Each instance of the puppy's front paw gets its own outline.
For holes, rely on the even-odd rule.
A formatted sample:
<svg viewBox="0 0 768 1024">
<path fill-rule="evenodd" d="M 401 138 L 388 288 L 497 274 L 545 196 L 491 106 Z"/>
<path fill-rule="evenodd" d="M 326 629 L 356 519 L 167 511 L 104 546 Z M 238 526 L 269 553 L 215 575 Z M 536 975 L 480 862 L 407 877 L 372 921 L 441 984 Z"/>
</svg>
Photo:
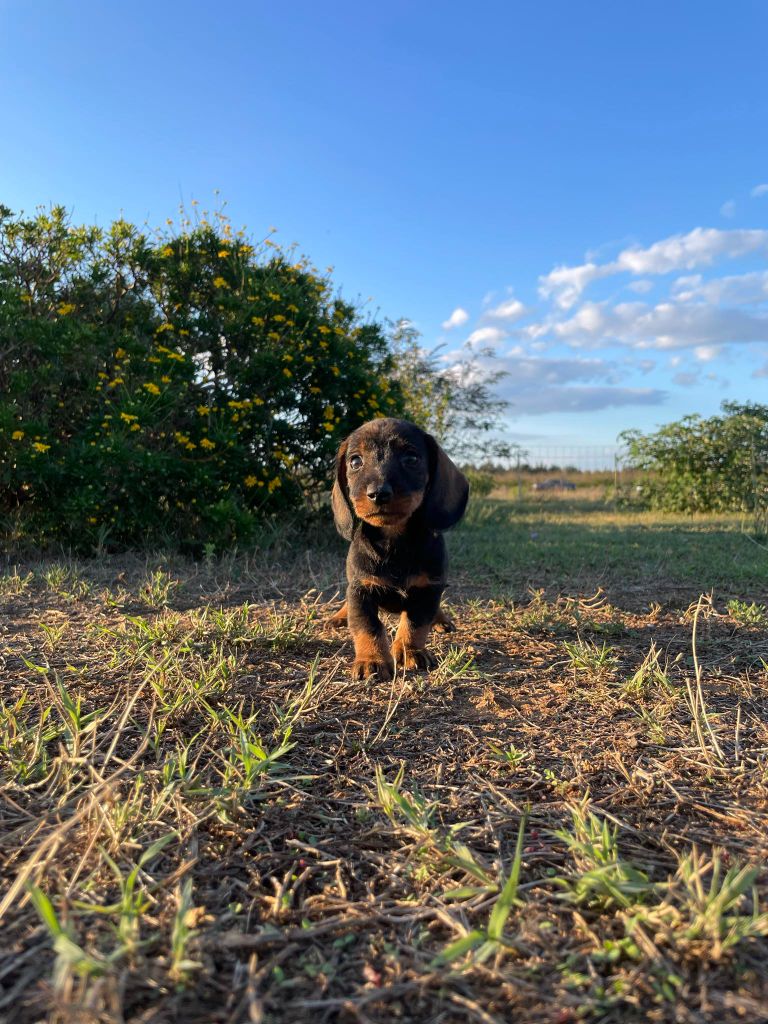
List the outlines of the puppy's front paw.
<svg viewBox="0 0 768 1024">
<path fill-rule="evenodd" d="M 393 674 L 393 665 L 385 661 L 368 658 L 356 658 L 351 669 L 351 674 L 354 679 L 360 680 L 364 680 L 371 677 L 384 681 L 391 679 Z"/>
<path fill-rule="evenodd" d="M 340 609 L 328 618 L 327 623 L 329 627 L 338 629 L 348 626 L 347 604 L 345 603 Z"/>
<path fill-rule="evenodd" d="M 407 645 L 396 638 L 392 647 L 392 654 L 396 665 L 409 670 L 418 669 L 431 669 L 436 666 L 437 662 L 434 656 L 424 648 L 415 648 Z"/>
</svg>

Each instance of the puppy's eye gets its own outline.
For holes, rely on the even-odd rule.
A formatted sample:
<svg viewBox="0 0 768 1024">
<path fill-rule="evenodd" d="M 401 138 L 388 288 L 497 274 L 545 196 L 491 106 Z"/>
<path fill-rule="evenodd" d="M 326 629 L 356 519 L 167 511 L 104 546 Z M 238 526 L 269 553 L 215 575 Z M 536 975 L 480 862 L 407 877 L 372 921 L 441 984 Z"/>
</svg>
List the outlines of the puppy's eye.
<svg viewBox="0 0 768 1024">
<path fill-rule="evenodd" d="M 409 468 L 414 468 L 420 465 L 421 460 L 418 455 L 410 454 L 406 454 L 402 459 L 402 463 Z"/>
<path fill-rule="evenodd" d="M 363 459 L 358 455 L 354 455 L 350 457 L 348 464 L 349 469 L 353 470 L 358 470 L 362 467 L 363 463 Z"/>
</svg>

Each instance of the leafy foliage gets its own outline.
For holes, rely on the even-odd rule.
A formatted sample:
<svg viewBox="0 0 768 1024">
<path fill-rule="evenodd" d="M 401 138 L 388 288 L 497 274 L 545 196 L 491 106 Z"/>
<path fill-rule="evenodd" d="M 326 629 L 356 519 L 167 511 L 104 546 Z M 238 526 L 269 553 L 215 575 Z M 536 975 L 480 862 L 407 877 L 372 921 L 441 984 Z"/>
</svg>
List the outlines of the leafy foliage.
<svg viewBox="0 0 768 1024">
<path fill-rule="evenodd" d="M 0 206 L 0 512 L 18 533 L 85 547 L 153 542 L 178 544 L 193 549 L 248 540 L 265 520 L 310 505 L 327 482 L 339 440 L 362 422 L 378 415 L 401 415 L 405 406 L 385 334 L 377 323 L 363 321 L 357 308 L 333 294 L 330 282 L 305 261 L 267 241 L 255 247 L 218 212 L 150 236 L 121 219 L 107 228 L 73 225 L 61 206 L 25 219 Z"/>
<path fill-rule="evenodd" d="M 628 447 L 632 463 L 649 474 L 643 481 L 643 489 L 653 507 L 672 511 L 699 512 L 742 510 L 752 512 L 763 525 L 768 507 L 768 406 L 752 403 L 723 402 L 721 415 L 705 418 L 693 415 L 667 425 L 651 435 L 629 430 L 621 436 Z"/>
</svg>

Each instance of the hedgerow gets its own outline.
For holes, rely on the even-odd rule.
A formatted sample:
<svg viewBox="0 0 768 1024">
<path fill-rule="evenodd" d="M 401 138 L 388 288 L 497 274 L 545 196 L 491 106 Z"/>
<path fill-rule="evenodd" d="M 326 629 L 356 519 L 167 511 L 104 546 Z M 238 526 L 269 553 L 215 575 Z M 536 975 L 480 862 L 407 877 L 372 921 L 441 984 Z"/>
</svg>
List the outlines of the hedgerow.
<svg viewBox="0 0 768 1024">
<path fill-rule="evenodd" d="M 752 402 L 742 403 L 722 402 L 722 415 L 705 418 L 693 415 L 666 425 L 655 432 L 644 434 L 636 430 L 624 432 L 621 437 L 627 445 L 630 463 L 647 474 L 642 481 L 643 493 L 651 507 L 673 511 L 693 512 L 740 511 L 752 513 L 759 528 L 764 530 L 768 522 L 768 406 Z"/>
<path fill-rule="evenodd" d="M 64 542 L 80 548 L 158 543 L 192 549 L 250 541 L 267 519 L 280 519 L 311 506 L 327 483 L 338 441 L 367 418 L 403 413 L 402 390 L 392 374 L 392 358 L 384 329 L 334 292 L 329 277 L 268 239 L 255 246 L 220 213 L 150 233 L 120 219 L 107 228 L 75 225 L 61 206 L 25 219 L 0 206 L 0 512 L 10 533 L 43 542 Z"/>
</svg>

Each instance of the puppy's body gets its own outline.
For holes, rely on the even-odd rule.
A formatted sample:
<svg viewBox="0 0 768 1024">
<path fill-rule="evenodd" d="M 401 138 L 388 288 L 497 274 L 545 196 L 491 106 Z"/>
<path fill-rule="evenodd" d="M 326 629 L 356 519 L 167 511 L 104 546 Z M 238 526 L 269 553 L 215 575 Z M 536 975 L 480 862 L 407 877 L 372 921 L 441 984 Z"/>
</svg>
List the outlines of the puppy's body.
<svg viewBox="0 0 768 1024">
<path fill-rule="evenodd" d="M 373 674 L 385 679 L 391 676 L 395 663 L 410 668 L 429 668 L 435 663 L 425 646 L 430 627 L 437 622 L 448 630 L 452 625 L 439 608 L 446 581 L 446 551 L 441 532 L 462 518 L 468 496 L 468 482 L 433 439 L 411 423 L 384 418 L 363 425 L 344 442 L 337 457 L 337 475 L 333 493 L 334 518 L 340 533 L 351 542 L 347 563 L 347 603 L 331 620 L 336 625 L 349 624 L 355 646 L 354 676 L 361 679 Z M 378 609 L 402 614 L 391 651 Z"/>
</svg>

